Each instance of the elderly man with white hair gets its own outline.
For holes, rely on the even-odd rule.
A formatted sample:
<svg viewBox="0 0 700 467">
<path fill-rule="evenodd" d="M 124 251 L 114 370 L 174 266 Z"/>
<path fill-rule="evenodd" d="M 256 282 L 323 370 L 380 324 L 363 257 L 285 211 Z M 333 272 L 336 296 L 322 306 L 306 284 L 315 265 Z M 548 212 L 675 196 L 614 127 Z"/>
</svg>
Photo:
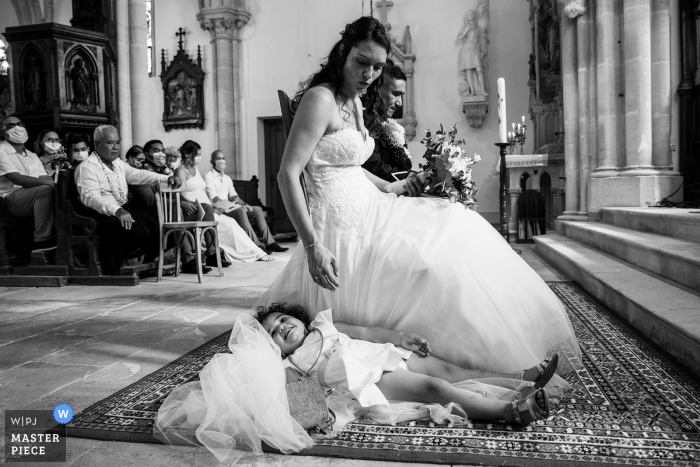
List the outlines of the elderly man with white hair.
<svg viewBox="0 0 700 467">
<path fill-rule="evenodd" d="M 153 211 L 142 211 L 131 209 L 128 194 L 128 185 L 149 185 L 157 183 L 166 183 L 177 188 L 182 184 L 177 177 L 164 175 L 148 171 L 135 169 L 120 159 L 120 142 L 118 132 L 113 126 L 103 125 L 96 128 L 94 132 L 95 151 L 75 170 L 75 179 L 81 202 L 91 210 L 90 214 L 97 220 L 100 239 L 98 249 L 100 261 L 104 275 L 118 275 L 121 263 L 137 250 L 141 250 L 147 260 L 155 259 L 159 252 L 159 232 L 157 216 Z"/>
</svg>

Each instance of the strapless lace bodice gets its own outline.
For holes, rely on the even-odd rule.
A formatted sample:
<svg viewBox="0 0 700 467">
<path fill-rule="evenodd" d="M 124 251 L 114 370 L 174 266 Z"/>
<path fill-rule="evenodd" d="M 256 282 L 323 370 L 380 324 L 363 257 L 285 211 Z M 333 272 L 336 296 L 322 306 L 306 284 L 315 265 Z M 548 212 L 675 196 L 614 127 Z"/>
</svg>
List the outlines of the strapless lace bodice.
<svg viewBox="0 0 700 467">
<path fill-rule="evenodd" d="M 370 156 L 374 148 L 374 139 L 368 136 L 366 141 L 360 132 L 353 128 L 346 128 L 321 137 L 305 169 L 309 199 L 309 207 L 314 225 L 322 230 L 326 224 L 331 223 L 337 228 L 351 229 L 362 232 L 365 226 L 366 208 L 370 199 L 380 193 L 372 182 L 368 180 L 361 166 Z"/>
</svg>

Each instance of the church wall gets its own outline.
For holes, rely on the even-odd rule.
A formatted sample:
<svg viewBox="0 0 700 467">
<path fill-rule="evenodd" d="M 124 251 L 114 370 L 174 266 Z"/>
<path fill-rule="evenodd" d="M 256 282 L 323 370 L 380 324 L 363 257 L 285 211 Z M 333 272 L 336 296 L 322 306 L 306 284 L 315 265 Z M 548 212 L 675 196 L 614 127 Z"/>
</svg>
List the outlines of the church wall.
<svg viewBox="0 0 700 467">
<path fill-rule="evenodd" d="M 203 159 L 201 166 L 202 172 L 206 172 L 210 167 L 208 161 L 212 152 L 217 149 L 215 84 L 213 46 L 209 32 L 202 30 L 196 17 L 199 10 L 198 3 L 193 1 L 185 1 L 155 0 L 155 43 L 156 57 L 155 64 L 156 76 L 148 78 L 149 100 L 149 138 L 162 140 L 165 146 L 174 146 L 178 148 L 187 140 L 193 140 L 201 145 Z M 177 52 L 178 48 L 178 38 L 175 34 L 181 26 L 187 33 L 184 37 L 183 48 L 192 60 L 196 61 L 197 48 L 199 44 L 202 50 L 202 66 L 206 74 L 204 84 L 205 124 L 203 130 L 195 129 L 179 129 L 166 132 L 162 122 L 164 107 L 162 83 L 159 76 L 161 72 L 161 48 L 166 50 L 166 69 Z M 136 141 L 132 143 L 142 145 L 147 141 Z"/>
</svg>

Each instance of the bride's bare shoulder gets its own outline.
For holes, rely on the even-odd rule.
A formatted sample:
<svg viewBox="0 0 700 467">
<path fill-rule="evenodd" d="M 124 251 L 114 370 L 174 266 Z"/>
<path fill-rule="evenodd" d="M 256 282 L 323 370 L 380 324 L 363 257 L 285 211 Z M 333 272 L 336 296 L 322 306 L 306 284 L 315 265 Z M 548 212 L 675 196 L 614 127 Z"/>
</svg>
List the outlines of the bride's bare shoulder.
<svg viewBox="0 0 700 467">
<path fill-rule="evenodd" d="M 309 89 L 305 92 L 299 105 L 320 105 L 325 107 L 328 106 L 335 106 L 335 97 L 333 91 L 324 85 L 318 85 Z"/>
</svg>

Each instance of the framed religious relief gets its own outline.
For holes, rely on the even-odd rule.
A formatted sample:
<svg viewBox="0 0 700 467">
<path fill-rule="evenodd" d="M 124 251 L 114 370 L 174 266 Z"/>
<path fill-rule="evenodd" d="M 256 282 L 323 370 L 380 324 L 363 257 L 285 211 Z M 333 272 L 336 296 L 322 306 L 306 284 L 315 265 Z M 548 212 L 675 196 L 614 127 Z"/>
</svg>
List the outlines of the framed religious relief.
<svg viewBox="0 0 700 467">
<path fill-rule="evenodd" d="M 186 33 L 181 28 L 175 33 L 179 38 L 179 48 L 174 58 L 166 70 L 165 50 L 162 48 L 161 59 L 161 78 L 164 96 L 163 124 L 166 131 L 174 129 L 187 129 L 196 128 L 203 129 L 205 120 L 204 111 L 203 85 L 205 73 L 202 69 L 201 47 L 197 46 L 197 57 L 196 62 L 191 60 L 183 48 L 183 37 Z"/>
</svg>

